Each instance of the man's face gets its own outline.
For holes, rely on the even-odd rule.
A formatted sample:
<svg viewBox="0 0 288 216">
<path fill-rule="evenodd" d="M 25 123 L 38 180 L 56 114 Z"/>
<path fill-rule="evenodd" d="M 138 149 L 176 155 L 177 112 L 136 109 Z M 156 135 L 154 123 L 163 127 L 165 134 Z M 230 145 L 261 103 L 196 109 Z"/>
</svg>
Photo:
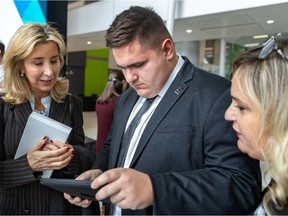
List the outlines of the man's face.
<svg viewBox="0 0 288 216">
<path fill-rule="evenodd" d="M 165 47 L 164 41 L 161 48 L 148 48 L 144 49 L 139 43 L 138 40 L 135 40 L 129 44 L 119 48 L 113 48 L 112 51 L 116 62 L 119 67 L 122 68 L 125 77 L 130 86 L 135 89 L 138 95 L 147 98 L 151 98 L 157 95 L 164 86 L 172 71 L 169 66 L 169 56 L 167 53 L 167 49 L 163 48 Z"/>
</svg>

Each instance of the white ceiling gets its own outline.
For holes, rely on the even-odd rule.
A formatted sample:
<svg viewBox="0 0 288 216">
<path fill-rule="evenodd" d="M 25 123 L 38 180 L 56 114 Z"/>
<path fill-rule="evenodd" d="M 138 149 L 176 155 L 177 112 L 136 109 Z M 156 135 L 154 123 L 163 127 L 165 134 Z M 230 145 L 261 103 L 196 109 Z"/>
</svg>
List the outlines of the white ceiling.
<svg viewBox="0 0 288 216">
<path fill-rule="evenodd" d="M 194 41 L 212 39 L 219 39 L 224 38 L 229 42 L 238 44 L 243 46 L 248 43 L 258 43 L 267 39 L 260 39 L 256 40 L 251 37 L 254 35 L 260 35 L 264 34 L 275 35 L 278 33 L 288 33 L 288 3 L 283 3 L 274 5 L 267 6 L 248 9 L 208 15 L 175 20 L 173 36 L 175 42 L 186 41 Z M 74 36 L 67 36 L 67 42 L 68 52 L 83 51 L 93 49 L 105 48 L 105 37 L 104 39 L 105 32 L 95 32 L 92 33 Z M 266 21 L 272 19 L 276 22 L 272 24 L 267 24 Z M 186 29 L 192 29 L 193 33 L 189 34 L 185 33 Z M 92 41 L 92 45 L 87 45 L 87 41 Z"/>
</svg>

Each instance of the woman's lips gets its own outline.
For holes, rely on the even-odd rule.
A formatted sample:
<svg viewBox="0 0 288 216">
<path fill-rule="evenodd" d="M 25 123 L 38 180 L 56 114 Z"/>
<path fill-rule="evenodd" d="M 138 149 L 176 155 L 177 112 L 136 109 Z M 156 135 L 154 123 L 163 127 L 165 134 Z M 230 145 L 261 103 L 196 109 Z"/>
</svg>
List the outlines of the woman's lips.
<svg viewBox="0 0 288 216">
<path fill-rule="evenodd" d="M 50 85 L 52 82 L 52 80 L 41 80 L 41 82 L 45 85 Z"/>
<path fill-rule="evenodd" d="M 236 131 L 235 131 L 238 138 L 240 135 L 242 134 L 240 133 Z"/>
</svg>

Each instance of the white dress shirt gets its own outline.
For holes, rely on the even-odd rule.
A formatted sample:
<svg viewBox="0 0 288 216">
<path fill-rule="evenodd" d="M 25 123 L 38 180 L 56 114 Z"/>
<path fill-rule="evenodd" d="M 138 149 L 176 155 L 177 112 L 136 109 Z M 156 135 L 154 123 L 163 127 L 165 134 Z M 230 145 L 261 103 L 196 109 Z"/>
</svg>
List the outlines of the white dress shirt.
<svg viewBox="0 0 288 216">
<path fill-rule="evenodd" d="M 160 102 L 178 73 L 183 65 L 184 61 L 182 57 L 178 54 L 177 55 L 179 56 L 178 63 L 169 77 L 166 83 L 153 102 L 149 109 L 143 114 L 141 119 L 140 122 L 135 130 L 130 142 L 130 143 L 126 157 L 123 167 L 127 168 L 129 167 L 136 150 L 140 139 L 146 126 L 157 107 Z M 126 125 L 125 132 L 128 127 L 130 123 L 133 119 L 136 114 L 142 106 L 146 99 L 147 98 L 141 97 L 140 96 L 134 107 L 130 115 Z M 114 211 L 114 215 L 121 215 L 121 210 L 117 205 Z"/>
</svg>

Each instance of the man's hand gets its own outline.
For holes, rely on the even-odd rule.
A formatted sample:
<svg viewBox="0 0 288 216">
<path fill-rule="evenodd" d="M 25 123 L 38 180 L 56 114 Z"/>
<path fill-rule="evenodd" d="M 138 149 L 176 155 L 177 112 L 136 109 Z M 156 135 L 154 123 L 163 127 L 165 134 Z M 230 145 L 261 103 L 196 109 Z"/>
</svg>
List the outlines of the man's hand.
<svg viewBox="0 0 288 216">
<path fill-rule="evenodd" d="M 83 199 L 79 197 L 75 197 L 70 195 L 71 194 L 64 193 L 64 198 L 66 199 L 72 204 L 85 208 L 89 207 L 92 201 L 87 199 Z M 93 169 L 95 170 L 90 170 L 86 171 L 80 175 L 75 179 L 79 180 L 93 180 L 97 177 L 102 173 L 102 171 L 98 169 Z"/>
<path fill-rule="evenodd" d="M 96 194 L 96 200 L 102 200 L 110 196 L 110 201 L 119 207 L 123 209 L 133 209 L 131 210 L 141 209 L 145 208 L 153 204 L 153 194 L 151 181 L 148 175 L 144 173 L 128 168 L 116 168 L 107 171 L 103 173 L 92 182 L 91 187 L 95 189 L 102 187 Z"/>
</svg>

